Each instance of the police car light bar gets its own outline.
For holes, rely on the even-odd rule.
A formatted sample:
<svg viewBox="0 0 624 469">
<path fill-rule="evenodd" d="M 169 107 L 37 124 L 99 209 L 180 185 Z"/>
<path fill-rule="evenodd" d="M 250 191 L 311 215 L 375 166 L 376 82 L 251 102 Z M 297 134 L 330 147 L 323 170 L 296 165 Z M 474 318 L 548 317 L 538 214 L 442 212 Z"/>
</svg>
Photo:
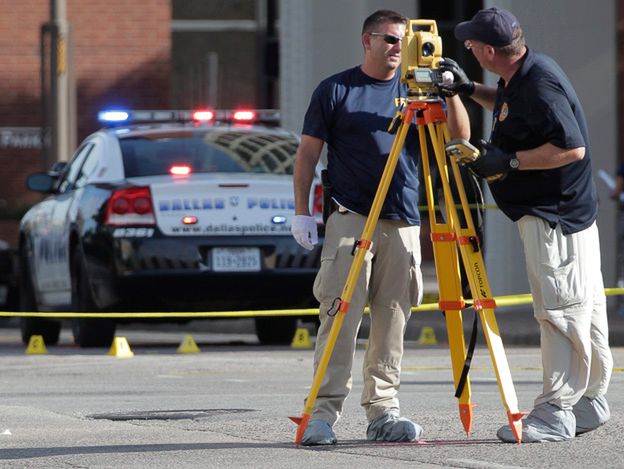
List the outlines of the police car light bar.
<svg viewBox="0 0 624 469">
<path fill-rule="evenodd" d="M 134 123 L 146 123 L 169 122 L 175 121 L 180 122 L 213 123 L 260 123 L 278 125 L 280 120 L 280 114 L 278 110 L 264 109 L 260 110 L 145 110 L 105 110 L 98 113 L 98 119 L 102 124 L 110 126 Z"/>
</svg>

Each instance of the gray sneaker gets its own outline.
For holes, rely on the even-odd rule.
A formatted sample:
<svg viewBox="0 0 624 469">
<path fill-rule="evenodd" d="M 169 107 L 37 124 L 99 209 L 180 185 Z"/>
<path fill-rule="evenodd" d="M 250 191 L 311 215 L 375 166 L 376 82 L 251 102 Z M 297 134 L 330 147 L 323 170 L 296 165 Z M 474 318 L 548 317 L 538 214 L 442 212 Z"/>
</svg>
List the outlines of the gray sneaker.
<svg viewBox="0 0 624 469">
<path fill-rule="evenodd" d="M 334 445 L 338 442 L 336 436 L 330 424 L 322 420 L 316 419 L 310 420 L 302 438 L 301 444 L 305 446 L 326 445 Z"/>
<path fill-rule="evenodd" d="M 551 442 L 562 441 L 574 438 L 575 434 L 576 420 L 572 410 L 564 410 L 550 403 L 544 403 L 534 408 L 527 417 L 523 420 L 522 437 L 522 443 L 545 442 Z M 497 437 L 504 442 L 516 443 L 517 441 L 509 425 L 505 425 L 498 430 Z"/>
<path fill-rule="evenodd" d="M 593 430 L 604 424 L 610 417 L 610 410 L 605 396 L 599 396 L 593 399 L 590 399 L 584 396 L 573 407 L 573 412 L 576 418 L 576 434 L 579 435 Z"/>
<path fill-rule="evenodd" d="M 367 439 L 374 441 L 411 442 L 422 438 L 424 433 L 423 428 L 406 418 L 400 418 L 398 410 L 389 410 L 369 423 L 367 430 Z"/>
</svg>

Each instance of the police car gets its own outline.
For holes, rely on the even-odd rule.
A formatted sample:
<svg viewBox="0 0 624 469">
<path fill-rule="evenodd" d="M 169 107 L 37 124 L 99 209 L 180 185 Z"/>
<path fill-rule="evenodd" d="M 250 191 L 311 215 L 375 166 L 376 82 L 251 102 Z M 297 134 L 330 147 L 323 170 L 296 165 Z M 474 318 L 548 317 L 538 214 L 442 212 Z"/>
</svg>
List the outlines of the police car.
<svg viewBox="0 0 624 469">
<path fill-rule="evenodd" d="M 292 183 L 293 162 L 299 137 L 273 125 L 279 117 L 276 111 L 109 111 L 100 113 L 100 120 L 114 124 L 87 137 L 67 164 L 57 163 L 50 172 L 31 174 L 26 182 L 29 189 L 50 195 L 25 213 L 19 227 L 20 303 L 23 311 L 202 311 L 295 308 L 315 306 L 311 286 L 320 261 L 320 244 L 311 252 L 299 247 L 290 234 L 290 222 L 295 213 Z M 72 320 L 75 342 L 82 347 L 111 345 L 117 320 L 86 318 Z M 287 343 L 293 338 L 298 317 L 259 317 L 255 319 L 258 337 L 262 343 Z M 47 345 L 58 342 L 61 323 L 48 318 L 22 318 L 21 330 L 24 343 L 34 334 L 42 335 Z M 311 197 L 311 206 L 321 224 L 322 189 L 319 183 Z"/>
</svg>

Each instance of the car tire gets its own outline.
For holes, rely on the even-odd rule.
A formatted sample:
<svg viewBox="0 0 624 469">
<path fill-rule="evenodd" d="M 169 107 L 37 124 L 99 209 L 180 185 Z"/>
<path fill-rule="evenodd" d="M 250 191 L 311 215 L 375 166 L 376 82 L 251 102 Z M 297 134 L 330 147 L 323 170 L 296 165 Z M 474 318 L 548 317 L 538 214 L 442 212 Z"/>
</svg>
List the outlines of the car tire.
<svg viewBox="0 0 624 469">
<path fill-rule="evenodd" d="M 72 327 L 74 342 L 82 348 L 97 347 L 110 347 L 113 341 L 115 335 L 116 325 L 114 321 L 108 319 L 86 318 L 77 318 L 73 320 Z"/>
<path fill-rule="evenodd" d="M 294 317 L 256 317 L 255 322 L 256 334 L 261 344 L 266 345 L 280 345 L 289 344 L 292 342 L 297 326 L 298 318 Z"/>
<path fill-rule="evenodd" d="M 21 336 L 24 344 L 28 344 L 32 335 L 40 335 L 46 345 L 54 345 L 58 343 L 60 335 L 61 325 L 60 321 L 43 318 L 31 317 L 20 317 L 20 324 Z M 19 273 L 20 279 L 20 286 L 18 290 L 18 296 L 19 310 L 23 312 L 37 312 L 37 307 L 34 290 L 31 278 L 27 252 L 22 248 L 19 259 L 20 263 Z"/>
<path fill-rule="evenodd" d="M 22 340 L 24 344 L 28 344 L 31 337 L 37 335 L 41 336 L 46 345 L 56 345 L 59 340 L 61 328 L 61 323 L 58 321 L 41 318 L 23 317 L 20 320 L 20 327 Z"/>
<path fill-rule="evenodd" d="M 112 343 L 115 335 L 116 325 L 114 321 L 109 319 L 89 318 L 75 318 L 73 321 L 73 332 L 74 342 L 81 347 L 109 347 Z M 83 260 L 82 255 L 77 249 L 72 257 L 71 279 L 72 289 L 72 311 L 79 312 L 95 312 L 98 310 L 92 297 L 89 287 Z"/>
</svg>

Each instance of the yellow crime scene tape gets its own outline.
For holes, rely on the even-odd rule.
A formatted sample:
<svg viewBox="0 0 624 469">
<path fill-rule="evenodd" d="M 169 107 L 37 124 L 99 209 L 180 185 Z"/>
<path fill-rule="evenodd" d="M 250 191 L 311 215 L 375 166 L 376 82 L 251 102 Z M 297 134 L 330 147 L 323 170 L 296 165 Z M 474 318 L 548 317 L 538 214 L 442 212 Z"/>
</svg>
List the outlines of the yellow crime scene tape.
<svg viewBox="0 0 624 469">
<path fill-rule="evenodd" d="M 258 317 L 293 316 L 314 316 L 319 314 L 318 308 L 300 309 L 253 310 L 241 311 L 182 312 L 113 312 L 65 312 L 61 311 L 49 312 L 22 312 L 0 311 L 0 317 L 37 317 L 60 318 L 235 318 Z M 497 307 L 515 306 L 532 303 L 532 294 L 527 294 L 512 295 L 495 297 Z M 441 311 L 437 302 L 430 302 L 412 308 L 412 312 Z M 473 203 L 467 206 L 471 209 L 499 210 L 496 204 L 479 204 Z M 624 288 L 605 288 L 606 296 L 624 295 Z M 427 211 L 427 205 L 419 205 L 419 211 Z M 472 304 L 472 300 L 465 300 L 468 307 Z M 440 210 L 440 206 L 436 205 L 434 210 Z M 461 204 L 456 204 L 457 208 L 461 208 Z M 365 313 L 370 312 L 366 306 Z"/>
<path fill-rule="evenodd" d="M 319 314 L 318 308 L 309 308 L 305 309 L 287 309 L 265 310 L 231 311 L 193 312 L 57 312 L 20 312 L 0 311 L 0 317 L 36 317 L 59 318 L 229 318 L 291 316 L 314 316 Z M 495 297 L 496 304 L 498 308 L 502 307 L 523 305 L 532 303 L 532 294 L 527 294 L 512 295 Z M 438 302 L 431 302 L 412 308 L 412 312 L 440 311 Z M 606 296 L 624 295 L 624 288 L 605 288 Z M 472 304 L 472 300 L 465 300 L 468 306 Z M 365 313 L 369 311 L 367 306 Z"/>
</svg>

